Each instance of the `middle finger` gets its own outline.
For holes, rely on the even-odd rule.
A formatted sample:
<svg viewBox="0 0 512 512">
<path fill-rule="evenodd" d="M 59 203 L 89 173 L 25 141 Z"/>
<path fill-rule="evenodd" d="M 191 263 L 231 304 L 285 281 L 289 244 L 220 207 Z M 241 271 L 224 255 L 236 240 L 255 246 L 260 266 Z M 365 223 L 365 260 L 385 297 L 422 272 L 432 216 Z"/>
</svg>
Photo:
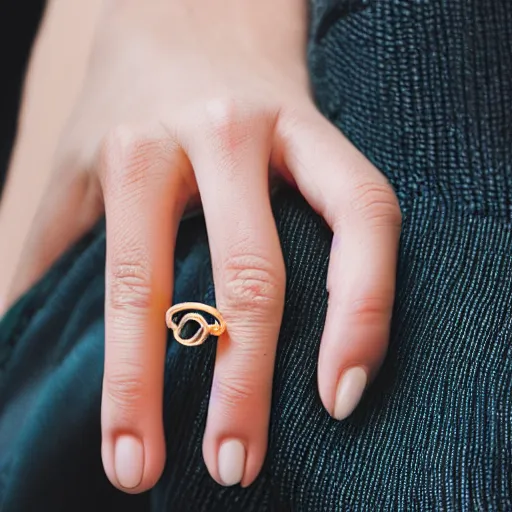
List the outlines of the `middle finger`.
<svg viewBox="0 0 512 512">
<path fill-rule="evenodd" d="M 227 324 L 227 332 L 219 339 L 213 383 L 203 449 L 206 464 L 212 476 L 223 485 L 241 484 L 246 487 L 255 479 L 261 468 L 266 452 L 273 371 L 277 340 L 283 313 L 285 285 L 285 272 L 280 244 L 270 205 L 268 182 L 271 122 L 263 120 L 231 119 L 212 130 L 199 151 L 191 151 L 190 157 L 195 170 L 205 214 L 212 257 L 217 305 Z"/>
</svg>

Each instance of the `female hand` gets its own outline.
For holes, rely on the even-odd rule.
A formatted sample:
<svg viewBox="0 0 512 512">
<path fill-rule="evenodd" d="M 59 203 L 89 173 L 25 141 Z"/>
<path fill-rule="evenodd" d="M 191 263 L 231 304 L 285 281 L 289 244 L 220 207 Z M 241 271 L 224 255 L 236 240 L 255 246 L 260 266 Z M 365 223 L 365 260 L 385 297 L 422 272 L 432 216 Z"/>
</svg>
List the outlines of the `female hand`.
<svg viewBox="0 0 512 512">
<path fill-rule="evenodd" d="M 67 247 L 89 230 L 104 212 L 107 220 L 106 304 L 106 338 L 102 414 L 102 455 L 106 473 L 114 485 L 128 492 L 142 492 L 155 484 L 163 470 L 165 451 L 162 418 L 162 395 L 166 329 L 164 318 L 172 296 L 172 258 L 179 221 L 186 208 L 203 204 L 212 256 L 217 304 L 229 328 L 219 341 L 203 451 L 205 462 L 213 478 L 223 485 L 249 485 L 260 471 L 266 450 L 273 367 L 285 292 L 285 271 L 269 199 L 269 170 L 295 183 L 312 207 L 322 215 L 335 233 L 328 278 L 329 305 L 319 362 L 319 392 L 326 409 L 338 420 L 350 415 L 385 355 L 393 298 L 401 212 L 387 180 L 316 110 L 309 92 L 305 54 L 307 9 L 301 0 L 242 2 L 235 0 L 200 2 L 189 0 L 110 0 L 102 15 L 83 92 L 63 138 L 51 183 L 24 252 L 11 299 L 29 287 Z"/>
</svg>

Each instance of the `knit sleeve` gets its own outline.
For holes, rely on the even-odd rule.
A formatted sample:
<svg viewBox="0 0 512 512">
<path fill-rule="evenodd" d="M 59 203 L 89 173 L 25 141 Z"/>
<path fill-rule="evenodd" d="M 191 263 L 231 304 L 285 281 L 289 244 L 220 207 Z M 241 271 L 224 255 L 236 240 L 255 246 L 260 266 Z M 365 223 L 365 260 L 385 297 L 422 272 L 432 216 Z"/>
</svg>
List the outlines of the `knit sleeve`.
<svg viewBox="0 0 512 512">
<path fill-rule="evenodd" d="M 365 9 L 370 6 L 370 0 L 309 0 L 310 12 L 310 22 L 317 39 L 322 37 L 328 32 L 329 28 L 341 18 Z"/>
</svg>

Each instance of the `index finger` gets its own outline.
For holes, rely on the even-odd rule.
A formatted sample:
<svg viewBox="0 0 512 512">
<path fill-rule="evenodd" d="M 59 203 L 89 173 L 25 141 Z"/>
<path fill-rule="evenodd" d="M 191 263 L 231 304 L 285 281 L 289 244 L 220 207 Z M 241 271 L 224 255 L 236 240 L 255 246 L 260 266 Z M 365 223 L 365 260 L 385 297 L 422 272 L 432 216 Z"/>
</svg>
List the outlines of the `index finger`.
<svg viewBox="0 0 512 512">
<path fill-rule="evenodd" d="M 178 223 L 186 201 L 179 179 L 182 173 L 174 172 L 179 163 L 176 152 L 166 153 L 159 142 L 136 139 L 126 141 L 124 134 L 110 142 L 107 150 L 103 181 L 107 222 L 106 295 L 105 315 L 106 323 L 105 365 L 102 406 L 102 453 L 105 470 L 112 483 L 124 491 L 141 492 L 153 486 L 160 476 L 165 460 L 165 448 L 162 418 L 163 375 L 166 341 L 165 312 L 170 303 L 172 286 L 173 249 Z"/>
</svg>

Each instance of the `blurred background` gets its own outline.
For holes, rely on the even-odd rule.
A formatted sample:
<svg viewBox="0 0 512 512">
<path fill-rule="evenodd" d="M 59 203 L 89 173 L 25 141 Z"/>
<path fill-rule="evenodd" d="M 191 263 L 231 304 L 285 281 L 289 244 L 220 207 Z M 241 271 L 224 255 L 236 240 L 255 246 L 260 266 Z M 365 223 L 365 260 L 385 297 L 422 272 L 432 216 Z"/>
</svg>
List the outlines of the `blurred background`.
<svg viewBox="0 0 512 512">
<path fill-rule="evenodd" d="M 31 0 L 27 3 L 16 0 L 1 0 L 0 5 L 0 31 L 3 35 L 0 108 L 0 183 L 4 184 L 0 208 L 0 311 L 24 243 L 42 197 L 52 168 L 53 156 L 61 134 L 79 91 L 86 67 L 96 20 L 102 0 Z"/>
</svg>

